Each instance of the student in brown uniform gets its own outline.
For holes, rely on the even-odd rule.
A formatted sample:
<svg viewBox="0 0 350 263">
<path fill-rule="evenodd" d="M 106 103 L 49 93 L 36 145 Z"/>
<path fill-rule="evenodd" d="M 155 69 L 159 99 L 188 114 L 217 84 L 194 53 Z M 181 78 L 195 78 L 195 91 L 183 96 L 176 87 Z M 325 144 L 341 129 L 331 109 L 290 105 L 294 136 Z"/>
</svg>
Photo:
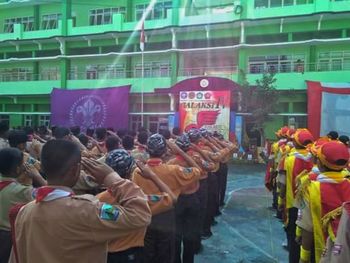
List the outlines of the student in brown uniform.
<svg viewBox="0 0 350 263">
<path fill-rule="evenodd" d="M 7 263 L 10 255 L 12 245 L 10 223 L 8 216 L 11 207 L 19 203 L 26 203 L 33 200 L 33 194 L 34 188 L 30 185 L 22 185 L 16 180 L 18 176 L 23 174 L 34 181 L 38 185 L 42 185 L 47 184 L 32 165 L 25 164 L 23 160 L 23 154 L 19 149 L 13 148 L 7 148 L 0 150 L 0 205 L 0 263 Z"/>
<path fill-rule="evenodd" d="M 167 147 L 165 138 L 159 134 L 155 134 L 150 136 L 147 143 L 147 148 L 151 158 L 147 161 L 147 165 L 174 193 L 177 198 L 184 187 L 199 179 L 200 175 L 200 171 L 194 161 L 185 153 L 179 149 L 177 153 L 181 155 L 190 164 L 191 168 L 184 168 L 177 165 L 170 165 L 163 163 L 162 157 L 166 153 Z M 174 255 L 175 221 L 175 216 L 174 209 L 173 209 L 152 217 L 152 222 L 147 231 L 145 238 L 145 263 L 172 263 L 174 259 Z M 142 177 L 140 169 L 136 168 L 133 174 L 133 181 L 142 188 L 145 194 L 159 194 L 160 192 L 154 183 Z"/>
<path fill-rule="evenodd" d="M 107 243 L 117 238 L 123 237 L 137 229 L 143 228 L 149 224 L 151 216 L 146 197 L 140 188 L 130 181 L 123 179 L 108 166 L 96 161 L 85 159 L 81 160 L 80 148 L 72 142 L 63 140 L 51 140 L 44 145 L 41 158 L 43 170 L 47 177 L 49 186 L 38 188 L 36 195 L 36 201 L 31 202 L 20 209 L 15 222 L 15 232 L 16 249 L 11 254 L 11 262 L 15 262 L 28 263 L 48 262 L 52 263 L 65 262 L 85 263 L 106 262 L 107 258 Z M 71 188 L 76 182 L 80 174 L 81 165 L 100 185 L 104 184 L 120 205 L 112 205 L 98 201 L 97 197 L 89 195 L 75 196 Z"/>
<path fill-rule="evenodd" d="M 194 263 L 194 256 L 198 246 L 198 241 L 200 237 L 200 204 L 198 191 L 200 184 L 199 179 L 191 184 L 183 188 L 180 195 L 175 209 L 176 215 L 176 231 L 175 254 L 175 263 Z M 176 139 L 175 144 L 183 151 L 193 158 L 197 165 L 198 170 L 202 168 L 196 163 L 202 163 L 202 160 L 199 154 L 190 150 L 191 144 L 188 135 L 184 134 Z M 179 165 L 183 167 L 191 167 L 192 165 L 185 160 L 179 153 L 174 158 L 168 161 L 167 164 L 175 165 Z M 181 249 L 183 243 L 183 252 L 181 256 Z M 209 164 L 205 163 L 204 165 L 208 166 Z"/>
<path fill-rule="evenodd" d="M 108 263 L 139 263 L 143 261 L 143 255 L 144 239 L 146 231 L 146 227 L 135 231 L 126 237 L 124 237 L 110 242 L 108 246 Z M 159 179 L 153 171 L 138 161 L 137 164 L 141 171 L 141 175 L 145 178 L 152 181 L 158 188 L 161 193 L 156 195 L 149 195 L 147 196 L 152 215 L 155 215 L 174 208 L 172 207 L 176 201 L 176 197 L 167 185 Z M 133 157 L 128 154 L 124 149 L 118 149 L 109 153 L 107 158 L 106 163 L 123 178 L 128 179 L 131 177 L 135 164 Z M 106 202 L 110 204 L 115 204 L 116 200 L 107 190 L 97 195 L 97 196 L 101 202 Z"/>
</svg>

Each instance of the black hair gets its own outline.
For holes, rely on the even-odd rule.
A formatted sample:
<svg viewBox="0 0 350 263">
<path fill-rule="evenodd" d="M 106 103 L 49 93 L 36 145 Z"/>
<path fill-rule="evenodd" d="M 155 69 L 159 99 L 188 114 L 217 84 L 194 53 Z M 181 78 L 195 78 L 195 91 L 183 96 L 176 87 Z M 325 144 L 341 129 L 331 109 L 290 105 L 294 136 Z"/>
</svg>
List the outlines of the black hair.
<svg viewBox="0 0 350 263">
<path fill-rule="evenodd" d="M 139 134 L 141 132 L 148 132 L 146 128 L 142 126 L 141 125 L 138 129 Z"/>
<path fill-rule="evenodd" d="M 350 141 L 349 137 L 345 135 L 341 135 L 340 137 L 339 135 L 339 139 L 338 137 L 339 141 L 340 141 L 347 146 L 349 146 L 349 141 Z"/>
<path fill-rule="evenodd" d="M 104 128 L 100 127 L 95 130 L 96 139 L 99 140 L 104 140 L 106 138 L 107 134 L 107 130 Z"/>
<path fill-rule="evenodd" d="M 53 131 L 53 136 L 57 139 L 62 139 L 66 136 L 70 134 L 70 130 L 66 127 L 55 127 L 55 129 Z"/>
<path fill-rule="evenodd" d="M 123 138 L 126 134 L 127 136 L 127 130 L 123 129 L 121 129 L 117 131 L 117 135 L 121 138 Z"/>
<path fill-rule="evenodd" d="M 40 135 L 44 135 L 48 134 L 48 130 L 46 126 L 42 125 L 43 126 L 39 126 L 37 129 L 37 130 Z"/>
<path fill-rule="evenodd" d="M 141 133 L 140 131 L 137 137 L 137 141 L 142 144 L 145 145 L 147 144 L 148 134 L 147 132 L 143 131 Z"/>
<path fill-rule="evenodd" d="M 339 135 L 338 136 L 338 132 L 334 131 L 330 131 L 327 135 L 327 137 L 328 137 L 332 140 L 337 140 Z"/>
<path fill-rule="evenodd" d="M 175 126 L 172 130 L 172 134 L 178 136 L 182 135 L 181 134 L 180 128 L 176 127 Z"/>
<path fill-rule="evenodd" d="M 81 157 L 81 153 L 79 147 L 76 143 L 66 140 L 50 140 L 43 146 L 41 154 L 41 166 L 43 171 L 49 180 L 51 178 L 63 177 L 64 175 L 72 165 L 74 165 L 80 161 Z"/>
<path fill-rule="evenodd" d="M 27 127 L 23 127 L 25 128 L 23 129 L 27 135 L 32 135 L 34 133 L 34 129 L 32 127 L 26 126 Z"/>
<path fill-rule="evenodd" d="M 91 128 L 87 128 L 86 133 L 87 136 L 92 137 L 93 137 L 95 130 Z"/>
<path fill-rule="evenodd" d="M 129 132 L 128 130 L 128 135 L 133 136 L 131 137 L 135 138 L 137 134 L 136 131 L 130 130 Z"/>
<path fill-rule="evenodd" d="M 28 137 L 25 131 L 21 130 L 14 130 L 10 131 L 8 138 L 9 143 L 11 147 L 16 147 L 21 144 L 26 143 L 28 139 Z"/>
<path fill-rule="evenodd" d="M 156 127 L 151 127 L 150 130 L 150 132 L 152 135 L 158 133 L 158 131 Z"/>
<path fill-rule="evenodd" d="M 23 154 L 19 149 L 15 148 L 5 148 L 1 150 L 0 151 L 0 173 L 5 176 L 10 176 L 15 170 L 18 166 L 22 164 L 23 158 Z"/>
<path fill-rule="evenodd" d="M 9 127 L 8 122 L 4 121 L 1 121 L 0 124 L 0 134 L 5 134 L 9 129 Z"/>
<path fill-rule="evenodd" d="M 134 138 L 132 136 L 128 135 L 127 135 L 123 137 L 122 140 L 122 144 L 125 150 L 132 150 L 134 147 Z"/>
<path fill-rule="evenodd" d="M 82 133 L 78 135 L 78 138 L 81 143 L 86 147 L 88 145 L 89 139 L 85 134 Z"/>
<path fill-rule="evenodd" d="M 120 145 L 120 140 L 114 136 L 108 136 L 105 142 L 105 146 L 106 146 L 108 152 L 109 152 L 115 149 L 118 149 Z"/>
<path fill-rule="evenodd" d="M 163 137 L 167 140 L 169 140 L 171 138 L 171 134 L 169 130 L 167 129 L 162 129 L 158 132 L 162 135 L 163 135 Z"/>
<path fill-rule="evenodd" d="M 70 127 L 70 129 L 71 133 L 75 136 L 79 136 L 79 135 L 81 131 L 81 130 L 79 126 L 72 126 L 74 127 Z"/>
</svg>

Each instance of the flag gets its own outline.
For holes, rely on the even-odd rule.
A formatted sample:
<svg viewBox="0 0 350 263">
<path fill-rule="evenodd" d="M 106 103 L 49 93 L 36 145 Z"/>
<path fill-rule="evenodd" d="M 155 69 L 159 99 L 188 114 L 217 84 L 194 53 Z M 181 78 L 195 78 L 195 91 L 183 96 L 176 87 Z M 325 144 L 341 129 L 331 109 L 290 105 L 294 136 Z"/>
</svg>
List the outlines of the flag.
<svg viewBox="0 0 350 263">
<path fill-rule="evenodd" d="M 144 22 L 142 22 L 141 32 L 140 37 L 140 50 L 143 51 L 144 51 L 145 41 L 146 39 L 144 29 Z"/>
<path fill-rule="evenodd" d="M 68 90 L 54 88 L 51 94 L 51 99 L 52 125 L 59 125 L 68 127 L 79 126 L 84 130 L 88 128 L 109 127 L 116 129 L 123 129 L 128 128 L 129 96 L 130 86 L 122 86 L 122 87 L 91 89 L 84 89 Z"/>
</svg>

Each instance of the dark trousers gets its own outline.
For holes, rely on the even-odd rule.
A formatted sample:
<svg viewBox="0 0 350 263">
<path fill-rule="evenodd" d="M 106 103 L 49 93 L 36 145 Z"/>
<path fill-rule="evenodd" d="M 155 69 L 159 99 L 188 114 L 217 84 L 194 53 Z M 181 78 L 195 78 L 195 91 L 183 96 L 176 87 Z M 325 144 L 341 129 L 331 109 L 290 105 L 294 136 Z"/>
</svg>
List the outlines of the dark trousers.
<svg viewBox="0 0 350 263">
<path fill-rule="evenodd" d="M 291 208 L 289 209 L 288 210 L 288 224 L 286 229 L 287 233 L 288 246 L 289 252 L 289 263 L 299 263 L 300 251 L 300 245 L 295 241 L 296 235 L 296 222 L 298 215 L 298 209 L 296 208 Z"/>
<path fill-rule="evenodd" d="M 226 163 L 222 163 L 220 164 L 219 185 L 219 205 L 222 206 L 223 206 L 225 202 L 225 198 L 227 183 L 228 170 L 228 166 Z"/>
<path fill-rule="evenodd" d="M 200 222 L 199 224 L 201 233 L 205 232 L 204 231 L 204 225 L 207 211 L 208 195 L 208 179 L 202 179 L 204 180 L 200 180 L 200 187 L 198 191 L 200 206 L 200 214 L 199 212 L 200 218 Z M 200 243 L 200 238 L 199 241 Z"/>
<path fill-rule="evenodd" d="M 219 206 L 219 197 L 218 199 L 219 194 L 218 189 L 219 191 L 218 184 L 218 178 L 217 173 L 209 173 L 208 178 L 208 197 L 207 208 L 204 225 L 204 234 L 210 232 L 211 226 L 214 221 L 214 218 Z"/>
<path fill-rule="evenodd" d="M 200 218 L 200 204 L 198 191 L 197 193 L 186 195 L 180 195 L 178 199 L 175 211 L 176 211 L 176 230 L 175 253 L 175 263 L 194 263 L 194 256 L 197 249 L 198 242 L 198 238 L 200 238 L 200 228 L 199 224 Z M 183 243 L 182 258 L 181 255 L 181 249 Z"/>
<path fill-rule="evenodd" d="M 108 258 L 107 263 L 142 263 L 143 261 L 144 254 L 143 253 L 143 247 L 133 247 L 135 248 L 130 248 L 124 251 L 117 252 L 113 253 L 108 253 Z"/>
<path fill-rule="evenodd" d="M 11 232 L 9 231 L 0 230 L 0 263 L 8 263 L 8 261 L 10 256 L 12 245 Z"/>
<path fill-rule="evenodd" d="M 152 221 L 146 232 L 145 238 L 144 255 L 144 263 L 173 263 L 174 259 L 175 241 L 175 213 L 174 209 L 172 210 L 152 217 Z"/>
</svg>

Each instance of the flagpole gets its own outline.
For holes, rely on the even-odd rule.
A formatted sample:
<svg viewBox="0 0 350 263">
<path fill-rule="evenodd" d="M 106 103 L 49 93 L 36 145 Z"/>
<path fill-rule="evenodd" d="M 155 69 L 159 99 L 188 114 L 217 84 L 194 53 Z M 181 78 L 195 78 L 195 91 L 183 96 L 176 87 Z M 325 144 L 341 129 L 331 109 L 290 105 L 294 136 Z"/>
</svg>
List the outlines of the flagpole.
<svg viewBox="0 0 350 263">
<path fill-rule="evenodd" d="M 141 56 L 142 77 L 141 86 L 141 126 L 144 126 L 144 53 L 142 49 Z"/>
</svg>

